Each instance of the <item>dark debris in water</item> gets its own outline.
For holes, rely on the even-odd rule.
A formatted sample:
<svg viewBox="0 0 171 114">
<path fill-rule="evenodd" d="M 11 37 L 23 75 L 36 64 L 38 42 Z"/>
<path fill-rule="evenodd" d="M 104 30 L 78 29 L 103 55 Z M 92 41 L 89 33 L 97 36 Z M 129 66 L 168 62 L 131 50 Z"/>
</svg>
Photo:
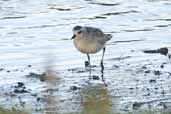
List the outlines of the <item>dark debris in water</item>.
<svg viewBox="0 0 171 114">
<path fill-rule="evenodd" d="M 116 65 L 111 66 L 115 69 L 119 69 L 120 67 L 117 65 Z"/>
<path fill-rule="evenodd" d="M 9 73 L 12 71 L 8 70 L 5 72 Z"/>
<path fill-rule="evenodd" d="M 160 48 L 156 50 L 146 50 L 142 52 L 147 53 L 152 53 L 150 54 L 155 53 L 159 53 L 163 55 L 167 55 L 168 53 L 168 48 L 163 47 L 165 48 Z"/>
<path fill-rule="evenodd" d="M 72 86 L 69 88 L 73 91 L 75 91 L 79 89 L 80 88 L 76 86 Z"/>
<path fill-rule="evenodd" d="M 16 83 L 19 85 L 15 86 L 19 88 L 24 86 L 24 84 L 25 83 L 21 82 Z"/>
<path fill-rule="evenodd" d="M 155 50 L 145 50 L 142 52 L 150 54 L 160 53 L 162 55 L 168 56 L 169 60 L 171 57 L 171 55 L 167 52 L 169 52 L 167 47 L 162 47 L 164 48 L 160 48 Z"/>
<path fill-rule="evenodd" d="M 16 89 L 15 88 L 14 93 L 30 93 L 30 92 L 24 89 Z"/>
<path fill-rule="evenodd" d="M 39 78 L 41 74 L 38 74 L 30 72 L 27 76 L 26 74 L 26 77 L 31 78 Z"/>
<path fill-rule="evenodd" d="M 164 108 L 162 109 L 167 109 L 168 108 L 167 104 L 171 102 L 168 102 L 167 101 L 171 99 L 170 97 L 166 97 L 168 98 L 163 98 L 159 99 L 151 100 L 143 102 L 134 102 L 132 105 L 132 109 L 137 110 L 138 110 L 144 105 L 151 105 L 155 103 L 157 107 L 158 106 L 162 106 Z M 164 92 L 164 91 L 163 90 L 163 92 Z M 165 102 L 165 101 L 166 101 L 166 102 Z"/>
<path fill-rule="evenodd" d="M 143 104 L 144 103 L 135 102 L 132 104 L 132 107 L 134 110 L 138 110 Z"/>
<path fill-rule="evenodd" d="M 152 72 L 150 70 L 146 70 L 145 73 L 146 74 Z"/>
<path fill-rule="evenodd" d="M 155 70 L 154 73 L 154 75 L 161 75 L 162 74 L 161 71 Z"/>
<path fill-rule="evenodd" d="M 151 70 L 153 71 L 149 70 L 145 70 L 144 73 L 147 74 L 152 73 L 157 76 L 162 75 L 164 72 L 157 70 Z"/>
<path fill-rule="evenodd" d="M 94 75 L 92 76 L 93 80 L 99 80 L 100 79 L 99 76 Z"/>
<path fill-rule="evenodd" d="M 14 87 L 14 91 L 12 92 L 17 93 L 31 93 L 27 90 L 26 89 L 25 84 L 22 82 L 18 82 L 16 87 L 15 85 Z"/>
<path fill-rule="evenodd" d="M 4 68 L 0 68 L 0 71 L 4 71 L 5 69 Z"/>
<path fill-rule="evenodd" d="M 163 63 L 160 67 L 160 68 L 164 68 L 164 64 Z"/>
<path fill-rule="evenodd" d="M 156 83 L 156 80 L 154 79 L 150 79 L 149 82 L 152 83 Z"/>
<path fill-rule="evenodd" d="M 32 65 L 28 65 L 28 67 L 32 67 Z"/>
</svg>

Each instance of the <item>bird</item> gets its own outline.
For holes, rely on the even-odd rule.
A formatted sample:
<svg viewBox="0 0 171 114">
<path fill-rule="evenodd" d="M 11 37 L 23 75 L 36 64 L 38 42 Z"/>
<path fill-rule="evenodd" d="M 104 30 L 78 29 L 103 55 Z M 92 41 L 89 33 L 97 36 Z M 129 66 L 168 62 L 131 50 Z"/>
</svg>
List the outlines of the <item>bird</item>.
<svg viewBox="0 0 171 114">
<path fill-rule="evenodd" d="M 76 49 L 82 53 L 87 55 L 88 61 L 88 63 L 86 60 L 85 65 L 86 66 L 90 66 L 91 68 L 90 59 L 90 55 L 88 54 L 94 54 L 98 52 L 103 49 L 102 57 L 101 60 L 100 64 L 102 68 L 103 69 L 104 69 L 103 60 L 105 52 L 105 46 L 106 42 L 110 40 L 112 37 L 112 35 L 110 34 L 105 34 L 101 29 L 93 27 L 85 26 L 75 25 L 77 26 L 74 26 L 72 30 L 73 34 L 72 38 L 71 38 L 73 41 L 74 45 L 76 48 Z"/>
</svg>

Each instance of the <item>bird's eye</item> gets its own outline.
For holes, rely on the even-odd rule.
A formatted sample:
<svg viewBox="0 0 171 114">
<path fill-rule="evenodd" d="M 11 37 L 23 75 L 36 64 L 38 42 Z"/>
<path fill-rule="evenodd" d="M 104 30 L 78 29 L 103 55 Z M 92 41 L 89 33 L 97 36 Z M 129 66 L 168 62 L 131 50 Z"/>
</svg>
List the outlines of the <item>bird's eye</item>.
<svg viewBox="0 0 171 114">
<path fill-rule="evenodd" d="M 83 31 L 79 31 L 78 34 L 81 34 L 82 32 Z"/>
</svg>

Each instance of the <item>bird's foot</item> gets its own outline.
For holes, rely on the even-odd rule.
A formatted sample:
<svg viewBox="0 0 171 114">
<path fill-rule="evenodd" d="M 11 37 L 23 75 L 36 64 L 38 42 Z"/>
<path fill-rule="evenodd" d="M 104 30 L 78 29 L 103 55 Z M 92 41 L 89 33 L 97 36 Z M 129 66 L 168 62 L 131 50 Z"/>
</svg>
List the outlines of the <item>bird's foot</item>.
<svg viewBox="0 0 171 114">
<path fill-rule="evenodd" d="M 89 67 L 93 68 L 94 67 L 98 67 L 96 65 L 92 65 L 87 61 L 85 61 L 85 67 Z"/>
<path fill-rule="evenodd" d="M 85 67 L 91 66 L 89 65 L 91 64 L 87 61 L 85 61 Z"/>
</svg>

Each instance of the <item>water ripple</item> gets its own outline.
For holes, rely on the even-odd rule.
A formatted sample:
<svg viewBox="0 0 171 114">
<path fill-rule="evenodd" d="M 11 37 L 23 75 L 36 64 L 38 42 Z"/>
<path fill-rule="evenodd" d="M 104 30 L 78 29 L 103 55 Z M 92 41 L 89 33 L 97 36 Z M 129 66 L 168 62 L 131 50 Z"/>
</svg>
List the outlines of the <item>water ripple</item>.
<svg viewBox="0 0 171 114">
<path fill-rule="evenodd" d="M 110 13 L 105 13 L 100 15 L 105 16 L 117 15 L 120 15 L 132 13 L 140 13 L 140 12 L 135 10 L 131 10 L 129 11 L 118 12 Z"/>
<path fill-rule="evenodd" d="M 171 26 L 171 24 L 167 24 L 165 25 L 157 25 L 154 27 L 162 27 L 160 28 L 164 27 L 168 27 Z"/>
<path fill-rule="evenodd" d="M 134 42 L 145 41 L 145 39 L 135 39 L 131 40 L 123 40 L 112 42 L 116 44 L 117 43 L 123 43 Z"/>
<path fill-rule="evenodd" d="M 93 17 L 84 17 L 79 19 L 87 19 L 91 20 L 98 19 L 104 19 L 108 17 L 100 16 L 95 16 Z"/>
<path fill-rule="evenodd" d="M 109 16 L 116 15 L 121 15 L 131 13 L 139 13 L 139 11 L 132 10 L 130 11 L 121 12 L 109 13 L 99 14 L 99 15 L 91 17 L 83 17 L 79 19 L 91 19 L 89 20 L 98 19 L 105 19 Z"/>
<path fill-rule="evenodd" d="M 41 26 L 36 26 L 26 27 L 29 28 L 46 28 L 58 26 L 59 25 L 39 25 Z"/>
<path fill-rule="evenodd" d="M 129 30 L 123 30 L 121 31 L 128 32 L 132 32 L 145 31 L 152 31 L 156 29 L 150 28 L 143 28 L 145 29 L 141 29 Z"/>
<path fill-rule="evenodd" d="M 27 17 L 25 16 L 10 16 L 8 17 L 4 17 L 0 18 L 1 19 L 19 19 Z"/>
<path fill-rule="evenodd" d="M 106 3 L 94 2 L 90 2 L 90 4 L 94 4 L 104 6 L 116 6 L 121 4 L 119 3 Z"/>
<path fill-rule="evenodd" d="M 165 19 L 147 19 L 144 21 L 171 21 L 171 18 L 167 18 Z"/>
<path fill-rule="evenodd" d="M 84 7 L 69 5 L 71 6 L 63 5 L 49 4 L 48 7 L 48 9 L 56 10 L 61 11 L 71 11 L 76 9 L 80 9 Z"/>
</svg>

